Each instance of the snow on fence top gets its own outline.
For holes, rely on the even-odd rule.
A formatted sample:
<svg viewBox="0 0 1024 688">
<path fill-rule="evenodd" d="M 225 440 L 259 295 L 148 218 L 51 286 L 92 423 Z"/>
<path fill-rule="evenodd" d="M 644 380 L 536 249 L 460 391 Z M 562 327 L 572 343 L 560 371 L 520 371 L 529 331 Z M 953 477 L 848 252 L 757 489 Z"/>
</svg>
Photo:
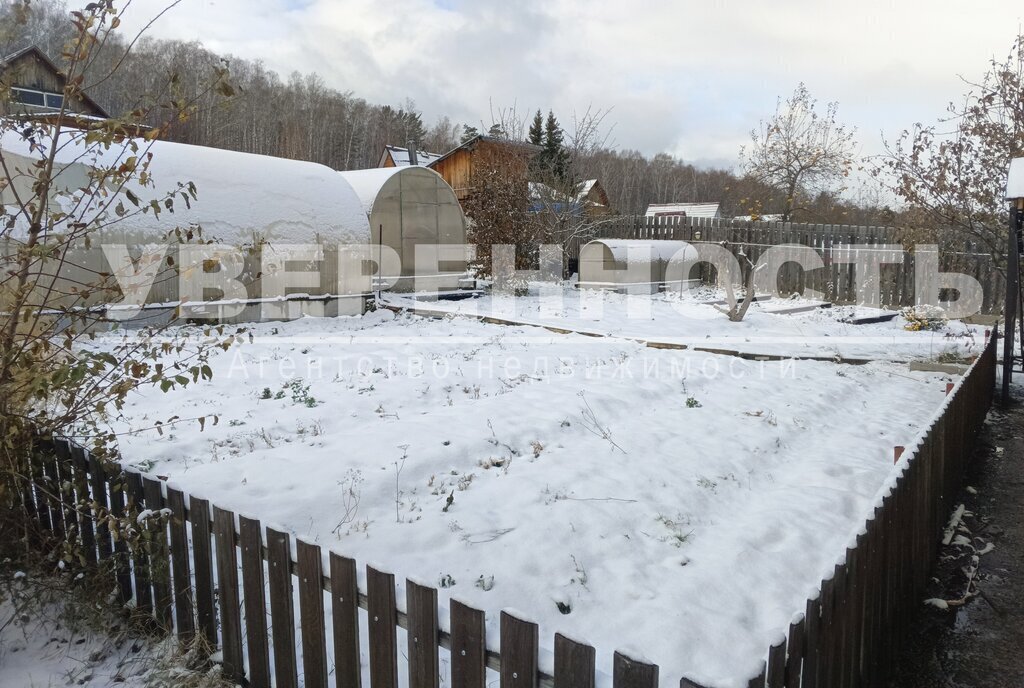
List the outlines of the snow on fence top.
<svg viewBox="0 0 1024 688">
<path fill-rule="evenodd" d="M 108 199 L 97 199 L 89 208 L 75 215 L 87 221 L 100 217 L 110 224 L 103 231 L 129 234 L 141 240 L 158 240 L 175 227 L 202 226 L 206 238 L 237 245 L 249 244 L 258 236 L 274 243 L 311 243 L 319 239 L 329 244 L 369 243 L 370 234 L 368 219 L 359 198 L 334 170 L 320 164 L 162 141 L 135 140 L 139 151 L 133 152 L 127 142 L 104 149 L 98 145 L 86 146 L 83 133 L 68 131 L 59 138 L 56 160 L 61 169 L 56 181 L 64 195 L 61 202 L 67 206 L 86 182 L 89 168 L 116 166 L 135 156 L 142 160 L 147 153 L 153 153 L 149 171 L 153 184 L 144 186 L 134 181 L 125 188 L 147 205 L 151 199 L 161 200 L 161 213 L 135 213 L 126 193 L 121 194 L 129 215 L 118 219 Z M 40 145 L 33 146 L 17 132 L 7 131 L 0 137 L 0 148 L 11 161 L 13 183 L 31 184 L 29 165 L 47 155 L 51 140 L 37 136 Z M 198 195 L 189 208 L 179 193 L 174 200 L 173 213 L 163 210 L 162 199 L 192 182 Z"/>
</svg>

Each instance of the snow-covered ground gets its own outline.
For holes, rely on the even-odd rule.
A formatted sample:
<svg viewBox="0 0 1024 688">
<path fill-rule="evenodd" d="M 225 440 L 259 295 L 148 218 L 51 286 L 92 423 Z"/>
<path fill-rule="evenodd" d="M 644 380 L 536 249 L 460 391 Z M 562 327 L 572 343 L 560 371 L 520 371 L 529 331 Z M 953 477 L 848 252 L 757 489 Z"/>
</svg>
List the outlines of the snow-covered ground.
<svg viewBox="0 0 1024 688">
<path fill-rule="evenodd" d="M 855 316 L 872 317 L 886 313 L 880 309 L 861 307 L 818 308 L 806 313 L 789 314 L 784 311 L 813 306 L 822 302 L 777 298 L 753 303 L 743 322 L 731 322 L 709 302 L 723 300 L 722 290 L 700 287 L 686 293 L 633 296 L 553 284 L 532 283 L 529 297 L 491 295 L 460 301 L 419 301 L 388 294 L 388 303 L 451 313 L 498 318 L 580 331 L 700 347 L 800 357 L 815 356 L 901 360 L 933 357 L 946 351 L 965 352 L 984 340 L 983 329 L 952 322 L 941 332 L 908 332 L 902 317 L 888 322 L 858 325 L 846 322 Z"/>
<path fill-rule="evenodd" d="M 948 377 L 884 360 L 860 366 L 814 361 L 762 362 L 687 350 L 658 350 L 625 338 L 556 334 L 538 328 L 494 325 L 462 317 L 431 319 L 380 311 L 356 318 L 314 319 L 252 326 L 253 339 L 213 358 L 214 380 L 165 395 L 154 389 L 133 396 L 115 427 L 125 433 L 174 416 L 220 415 L 218 425 L 185 422 L 167 430 L 123 435 L 120 448 L 127 462 L 220 505 L 367 563 L 438 586 L 442 606 L 453 596 L 488 612 L 490 641 L 498 639 L 497 611 L 512 606 L 541 625 L 541 644 L 549 649 L 555 631 L 586 639 L 597 647 L 599 669 L 610 671 L 612 651 L 631 646 L 660 665 L 664 685 L 676 685 L 681 675 L 715 686 L 738 686 L 757 671 L 764 653 L 842 552 L 892 468 L 893 445 L 909 445 L 942 402 Z M 687 336 L 741 329 L 743 341 L 772 331 L 829 340 L 806 347 L 813 353 L 844 351 L 844 335 L 868 330 L 883 339 L 858 350 L 896 359 L 972 348 L 965 338 L 902 330 L 902 323 L 855 327 L 836 322 L 835 311 L 783 316 L 754 311 L 738 325 L 713 312 L 713 318 L 688 321 Z M 654 320 L 609 321 L 608 332 L 664 334 L 678 326 L 657 296 Z M 586 320 L 566 311 L 562 327 Z"/>
</svg>

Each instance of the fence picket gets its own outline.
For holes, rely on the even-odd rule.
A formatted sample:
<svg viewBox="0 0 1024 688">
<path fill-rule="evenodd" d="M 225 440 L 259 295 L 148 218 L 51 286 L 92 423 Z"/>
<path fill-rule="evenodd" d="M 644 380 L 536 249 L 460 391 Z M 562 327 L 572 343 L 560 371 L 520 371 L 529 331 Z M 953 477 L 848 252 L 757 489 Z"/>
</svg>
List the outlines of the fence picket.
<svg viewBox="0 0 1024 688">
<path fill-rule="evenodd" d="M 407 621 L 409 688 L 438 688 L 439 684 L 438 627 L 437 592 L 434 588 L 423 586 L 411 580 L 406 581 L 406 599 Z"/>
<path fill-rule="evenodd" d="M 297 564 L 304 684 L 305 688 L 327 688 L 327 666 L 326 641 L 323 596 L 323 568 L 320 547 L 297 539 Z"/>
<path fill-rule="evenodd" d="M 211 647 L 217 646 L 219 642 L 218 628 L 214 600 L 214 587 L 212 543 L 210 524 L 210 506 L 208 501 L 192 496 L 189 501 L 189 513 L 192 535 L 193 560 L 195 572 L 195 600 L 198 630 Z"/>
<path fill-rule="evenodd" d="M 394 575 L 380 571 L 370 566 L 366 566 L 369 637 L 369 651 L 371 688 L 397 688 L 398 683 L 397 664 L 397 617 Z"/>
<path fill-rule="evenodd" d="M 231 680 L 241 680 L 245 674 L 243 654 L 238 577 L 237 544 L 234 513 L 213 506 L 217 578 L 222 637 L 223 672 Z"/>
<path fill-rule="evenodd" d="M 128 603 L 133 597 L 129 547 L 123 536 L 117 538 L 113 543 L 113 569 L 117 583 L 118 601 L 123 605 Z M 126 516 L 125 476 L 117 467 L 109 466 L 106 472 L 109 489 L 110 508 L 112 516 L 120 523 Z"/>
<path fill-rule="evenodd" d="M 356 563 L 353 559 L 340 556 L 332 552 L 330 556 L 330 566 L 332 617 L 336 684 L 338 688 L 361 688 L 361 675 L 359 639 L 359 598 Z"/>
<path fill-rule="evenodd" d="M 452 600 L 450 609 L 452 680 L 452 688 L 485 688 L 486 682 L 485 613 L 472 608 L 456 600 Z"/>
<path fill-rule="evenodd" d="M 132 563 L 135 592 L 135 602 L 136 610 L 143 614 L 151 614 L 153 608 L 150 570 L 148 556 L 143 546 L 137 546 L 132 553 Z M 134 471 L 125 471 L 126 492 L 128 497 L 127 513 L 138 524 L 137 518 L 144 508 L 144 492 L 142 476 Z"/>
<path fill-rule="evenodd" d="M 175 628 L 179 640 L 186 645 L 191 643 L 195 634 L 194 607 L 193 601 L 186 512 L 184 494 L 179 490 L 167 487 L 167 507 L 171 513 L 169 520 L 172 584 L 174 602 Z"/>
<path fill-rule="evenodd" d="M 271 684 L 268 637 L 262 532 L 260 521 L 239 515 L 239 543 L 241 551 L 243 605 L 244 609 L 249 683 L 254 688 L 269 688 Z"/>
<path fill-rule="evenodd" d="M 90 478 L 92 497 L 96 515 L 95 534 L 98 551 L 98 558 L 101 562 L 109 560 L 113 552 L 110 530 L 106 517 L 109 512 L 109 501 L 107 491 L 107 478 L 102 461 L 90 453 L 88 457 L 88 467 Z M 59 482 L 54 487 L 59 491 Z M 56 469 L 55 463 L 52 468 Z"/>
<path fill-rule="evenodd" d="M 500 649 L 501 655 L 500 688 L 537 688 L 538 639 L 538 628 L 536 624 L 518 618 L 502 610 L 500 618 Z"/>
<path fill-rule="evenodd" d="M 589 645 L 575 641 L 556 632 L 554 643 L 554 680 L 555 688 L 595 688 L 595 676 L 596 654 L 595 648 Z"/>
<path fill-rule="evenodd" d="M 168 553 L 167 528 L 168 520 L 162 515 L 163 505 L 162 487 L 160 481 L 144 477 L 143 482 L 146 508 L 154 513 L 148 521 L 148 527 L 151 538 L 148 558 L 150 575 L 155 601 L 155 611 L 157 620 L 163 628 L 170 630 L 172 626 L 172 604 L 170 578 L 170 565 Z"/>
<path fill-rule="evenodd" d="M 268 562 L 268 575 L 275 677 L 277 688 L 294 688 L 298 685 L 295 636 L 294 634 L 295 624 L 292 581 L 290 536 L 286 533 L 274 530 L 268 527 L 266 531 Z"/>
<path fill-rule="evenodd" d="M 657 688 L 659 681 L 659 669 L 657 665 L 635 660 L 619 652 L 615 652 L 613 658 L 613 688 Z"/>
<path fill-rule="evenodd" d="M 93 501 L 88 478 L 88 462 L 84 449 L 78 446 L 73 446 L 71 451 L 74 474 L 74 481 L 77 499 L 77 505 L 79 528 L 83 553 L 88 565 L 93 566 L 97 564 L 96 544 L 92 506 Z"/>
</svg>

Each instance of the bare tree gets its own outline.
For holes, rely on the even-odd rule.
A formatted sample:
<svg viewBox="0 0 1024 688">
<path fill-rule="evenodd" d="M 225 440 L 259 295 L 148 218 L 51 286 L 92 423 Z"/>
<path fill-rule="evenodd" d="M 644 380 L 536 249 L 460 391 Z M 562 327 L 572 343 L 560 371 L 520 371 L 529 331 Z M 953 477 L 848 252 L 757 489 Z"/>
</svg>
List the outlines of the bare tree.
<svg viewBox="0 0 1024 688">
<path fill-rule="evenodd" d="M 777 103 L 775 114 L 751 132 L 751 143 L 741 148 L 742 165 L 745 172 L 760 181 L 784 192 L 783 220 L 790 221 L 795 213 L 803 209 L 806 200 L 817 192 L 832 190 L 848 176 L 854 163 L 855 148 L 854 131 L 837 121 L 838 103 L 827 103 L 824 113 L 817 112 L 817 103 L 802 82 L 790 97 Z"/>
<path fill-rule="evenodd" d="M 1024 35 L 1019 35 L 1005 60 L 992 59 L 988 70 L 979 83 L 967 82 L 969 89 L 960 105 L 949 104 L 949 116 L 932 126 L 917 124 L 889 146 L 878 172 L 891 174 L 893 190 L 915 211 L 908 214 L 915 234 L 919 236 L 927 232 L 929 240 L 954 237 L 981 242 L 1000 264 L 1005 255 L 1006 205 L 1003 196 L 1010 159 L 1024 155 Z"/>
</svg>

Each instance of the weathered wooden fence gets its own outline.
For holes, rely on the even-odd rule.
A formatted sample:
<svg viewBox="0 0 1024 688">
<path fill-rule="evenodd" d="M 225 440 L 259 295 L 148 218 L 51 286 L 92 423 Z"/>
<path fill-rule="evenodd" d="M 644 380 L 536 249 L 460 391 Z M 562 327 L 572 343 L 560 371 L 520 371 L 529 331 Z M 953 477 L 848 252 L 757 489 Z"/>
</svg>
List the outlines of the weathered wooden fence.
<svg viewBox="0 0 1024 688">
<path fill-rule="evenodd" d="M 895 475 L 861 531 L 847 549 L 844 558 L 821 583 L 819 594 L 808 601 L 782 641 L 770 648 L 763 673 L 749 683 L 758 688 L 871 688 L 884 685 L 885 677 L 892 670 L 903 640 L 910 636 L 910 625 L 920 608 L 932 565 L 936 558 L 943 528 L 959 489 L 977 435 L 991 406 L 996 374 L 996 337 L 992 337 L 975 363 L 948 395 L 943 409 L 924 432 L 917 446 L 893 451 L 898 457 Z"/>
<path fill-rule="evenodd" d="M 32 486 L 22 494 L 23 506 L 56 538 L 75 541 L 88 565 L 105 567 L 116 582 L 118 596 L 188 645 L 200 634 L 211 648 L 221 648 L 225 674 L 254 686 L 295 687 L 301 672 L 305 688 L 328 687 L 333 656 L 333 686 L 359 688 L 362 680 L 360 618 L 365 618 L 371 688 L 399 687 L 399 627 L 406 630 L 405 662 L 410 688 L 439 688 L 439 649 L 448 652 L 452 688 L 486 688 L 488 669 L 497 672 L 500 688 L 595 688 L 596 649 L 556 633 L 552 672 L 538 667 L 539 626 L 502 611 L 498 644 L 486 639 L 485 612 L 452 601 L 447 631 L 440 625 L 437 589 L 406 580 L 404 612 L 399 609 L 395 576 L 367 565 L 364 590 L 357 583 L 357 561 L 322 548 L 186 494 L 157 479 L 102 463 L 79 446 L 60 440 L 44 446 L 31 460 Z M 858 537 L 783 641 L 769 650 L 762 674 L 748 683 L 751 687 L 849 688 L 880 685 L 907 630 L 937 552 L 940 533 L 995 387 L 995 337 L 950 394 L 940 415 L 898 464 L 896 478 Z M 611 670 L 614 688 L 655 688 L 659 682 L 659 666 L 615 653 Z M 129 518 L 142 534 L 143 545 L 129 549 L 123 537 L 112 537 L 108 515 Z M 680 688 L 701 688 L 684 677 Z"/>
<path fill-rule="evenodd" d="M 899 229 L 891 227 L 807 224 L 772 222 L 745 222 L 704 218 L 623 216 L 604 220 L 584 236 L 576 236 L 566 242 L 565 250 L 570 269 L 578 263 L 580 245 L 597 238 L 682 240 L 698 243 L 724 244 L 735 254 L 741 251 L 755 263 L 769 247 L 796 245 L 811 247 L 821 256 L 825 267 L 805 272 L 793 261 L 783 265 L 778 276 L 779 290 L 784 293 L 801 293 L 806 289 L 817 290 L 834 303 L 841 305 L 864 305 L 897 308 L 919 304 L 914 282 L 916 253 L 902 250 L 907 238 Z M 939 264 L 942 271 L 964 274 L 976 279 L 984 289 L 983 314 L 1001 313 L 1006 281 L 989 253 L 972 241 L 939 241 Z M 878 289 L 869 291 L 867 295 L 859 292 L 853 262 L 867 252 L 880 262 Z"/>
<path fill-rule="evenodd" d="M 357 561 L 330 551 L 326 564 L 320 547 L 231 512 L 166 485 L 163 481 L 103 464 L 80 447 L 58 439 L 33 458 L 33 487 L 22 495 L 24 505 L 56 538 L 73 540 L 89 565 L 110 569 L 121 603 L 130 604 L 187 646 L 201 634 L 207 646 L 221 649 L 224 674 L 252 686 L 290 688 L 301 684 L 308 688 L 358 688 L 362 681 L 360 610 L 365 610 L 371 688 L 399 688 L 400 652 L 404 654 L 410 688 L 439 688 L 439 649 L 448 652 L 452 688 L 486 688 L 489 670 L 496 671 L 501 688 L 595 688 L 596 649 L 556 633 L 553 672 L 539 669 L 539 626 L 502 611 L 499 643 L 487 642 L 484 612 L 452 600 L 447 631 L 440 627 L 437 589 L 406 580 L 404 612 L 399 609 L 395 576 L 367 565 L 365 590 L 357 585 Z M 657 688 L 659 667 L 615 652 L 611 669 L 614 688 Z M 143 531 L 142 546 L 129 549 L 123 537 L 113 538 L 106 515 L 126 516 Z M 398 628 L 406 629 L 407 645 L 400 650 Z M 325 609 L 331 609 L 331 624 L 326 624 Z"/>
</svg>

